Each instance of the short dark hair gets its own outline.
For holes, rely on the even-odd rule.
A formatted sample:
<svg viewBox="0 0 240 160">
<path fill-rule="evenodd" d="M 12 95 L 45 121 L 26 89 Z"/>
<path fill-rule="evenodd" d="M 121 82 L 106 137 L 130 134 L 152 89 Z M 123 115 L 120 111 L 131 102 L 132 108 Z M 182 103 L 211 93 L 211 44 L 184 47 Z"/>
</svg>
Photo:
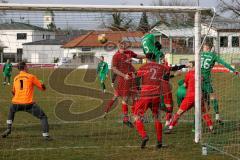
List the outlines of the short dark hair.
<svg viewBox="0 0 240 160">
<path fill-rule="evenodd" d="M 22 61 L 24 62 L 19 62 L 18 65 L 19 66 L 17 66 L 20 71 L 25 69 L 26 63 L 27 62 Z"/>
<path fill-rule="evenodd" d="M 212 43 L 207 41 L 207 42 L 204 43 L 204 46 L 208 46 L 210 48 L 214 47 L 213 46 L 213 44 Z"/>
<path fill-rule="evenodd" d="M 194 68 L 195 66 L 195 61 L 189 61 L 189 64 L 190 62 L 193 66 Z"/>
</svg>

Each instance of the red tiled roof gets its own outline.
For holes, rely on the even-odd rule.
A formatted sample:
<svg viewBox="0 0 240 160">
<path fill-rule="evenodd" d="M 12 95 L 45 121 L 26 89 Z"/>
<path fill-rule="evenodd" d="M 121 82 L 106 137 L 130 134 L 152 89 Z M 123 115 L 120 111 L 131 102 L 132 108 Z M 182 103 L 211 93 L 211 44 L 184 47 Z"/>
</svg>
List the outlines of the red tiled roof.
<svg viewBox="0 0 240 160">
<path fill-rule="evenodd" d="M 136 32 L 118 31 L 92 31 L 94 32 L 89 32 L 88 34 L 80 36 L 68 42 L 61 47 L 65 48 L 69 48 L 82 47 L 102 47 L 106 45 L 98 42 L 98 35 L 102 34 L 106 34 L 107 39 L 108 37 L 108 42 L 112 42 L 117 44 L 118 42 L 123 40 L 124 38 L 125 40 L 129 38 L 134 39 L 134 38 L 138 39 L 144 36 L 144 33 L 140 32 Z M 132 47 L 139 47 L 141 46 L 140 41 L 133 41 L 135 40 L 131 41 Z"/>
</svg>

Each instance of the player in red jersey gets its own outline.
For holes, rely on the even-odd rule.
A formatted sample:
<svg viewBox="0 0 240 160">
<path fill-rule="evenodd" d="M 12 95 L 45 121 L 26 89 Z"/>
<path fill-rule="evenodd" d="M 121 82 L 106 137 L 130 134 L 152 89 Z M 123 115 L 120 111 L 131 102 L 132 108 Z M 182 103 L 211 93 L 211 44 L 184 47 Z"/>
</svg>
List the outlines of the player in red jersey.
<svg viewBox="0 0 240 160">
<path fill-rule="evenodd" d="M 173 107 L 173 102 L 172 93 L 170 89 L 169 92 L 164 94 L 163 97 L 163 102 L 165 103 L 162 103 L 161 108 L 162 109 L 167 112 L 165 117 L 166 121 L 165 126 L 169 126 L 172 117 Z M 168 81 L 169 82 L 171 77 L 172 79 L 173 77 L 178 75 L 179 73 L 178 71 L 186 67 L 186 65 L 170 66 L 166 60 L 165 61 L 164 57 L 163 55 L 161 62 L 167 69 L 167 74 L 164 75 L 164 80 Z M 160 50 L 162 49 L 162 45 L 157 41 L 155 44 L 155 45 L 159 51 Z M 170 82 L 169 84 L 168 82 L 168 87 L 171 88 Z M 173 74 L 171 74 L 171 72 L 176 72 Z"/>
<path fill-rule="evenodd" d="M 164 103 L 166 108 L 165 107 L 166 112 L 166 116 L 165 117 L 166 121 L 165 126 L 169 126 L 170 122 L 172 118 L 173 106 L 173 101 L 172 92 L 171 90 L 163 96 Z M 186 67 L 186 65 L 170 66 L 166 60 L 164 59 L 163 58 L 163 63 L 161 64 L 164 64 L 167 69 L 167 73 L 164 77 L 164 81 L 165 80 L 169 82 L 170 80 L 170 78 L 172 78 L 176 76 L 180 73 L 179 70 L 181 70 L 181 69 Z M 171 88 L 171 87 L 170 83 L 167 84 L 169 84 L 169 88 Z M 171 72 L 176 72 L 173 74 L 171 74 Z"/>
<path fill-rule="evenodd" d="M 122 112 L 124 117 L 123 118 L 123 123 L 132 128 L 134 127 L 130 121 L 128 114 L 128 106 L 127 102 L 130 97 L 134 96 L 133 94 L 137 92 L 132 90 L 136 89 L 136 81 L 135 79 L 136 77 L 135 72 L 136 74 L 136 69 L 132 66 L 131 61 L 132 58 L 136 58 L 141 59 L 145 58 L 145 56 L 139 55 L 130 50 L 127 49 L 127 46 L 125 42 L 120 42 L 119 46 L 119 50 L 117 51 L 113 57 L 112 62 L 112 70 L 114 74 L 116 74 L 117 87 L 115 88 L 115 92 L 114 96 L 109 102 L 106 108 L 105 109 L 105 113 L 107 113 L 117 98 L 118 97 L 122 97 Z"/>
<path fill-rule="evenodd" d="M 144 124 L 142 121 L 144 114 L 147 110 L 149 107 L 152 111 L 152 115 L 153 115 L 156 132 L 157 138 L 157 148 L 161 148 L 162 146 L 162 125 L 158 115 L 159 115 L 159 105 L 161 101 L 161 95 L 165 93 L 165 92 L 169 92 L 168 87 L 168 82 L 162 79 L 164 74 L 166 74 L 167 69 L 164 65 L 158 64 L 155 61 L 155 55 L 151 53 L 150 52 L 147 56 L 148 62 L 138 70 L 137 75 L 142 78 L 142 82 L 141 86 L 140 97 L 136 102 L 134 105 L 134 112 L 133 110 L 134 118 L 135 122 L 134 123 L 137 130 L 142 139 L 141 149 L 142 148 L 144 148 L 149 138 L 144 128 Z"/>
<path fill-rule="evenodd" d="M 187 89 L 186 97 L 185 97 L 180 106 L 177 112 L 174 116 L 170 124 L 168 129 L 165 132 L 166 134 L 171 133 L 171 132 L 173 128 L 177 123 L 181 115 L 193 107 L 195 103 L 195 71 L 194 69 L 195 63 L 196 62 L 193 61 L 189 62 L 189 72 L 186 74 L 184 82 Z M 204 121 L 205 121 L 211 132 L 213 132 L 213 123 L 209 114 L 208 114 L 204 104 L 202 102 L 202 110 L 203 114 L 202 117 Z"/>
</svg>

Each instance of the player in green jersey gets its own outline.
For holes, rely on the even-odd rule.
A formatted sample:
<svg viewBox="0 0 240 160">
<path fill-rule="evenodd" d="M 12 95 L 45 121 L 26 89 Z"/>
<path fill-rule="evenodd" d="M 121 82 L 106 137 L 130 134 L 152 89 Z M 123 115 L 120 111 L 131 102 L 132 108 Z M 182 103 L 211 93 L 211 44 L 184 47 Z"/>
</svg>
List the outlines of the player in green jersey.
<svg viewBox="0 0 240 160">
<path fill-rule="evenodd" d="M 184 84 L 184 80 L 182 79 L 178 81 L 178 87 L 176 95 L 177 96 L 177 100 L 178 108 L 180 106 L 182 102 L 186 95 L 186 88 Z"/>
<path fill-rule="evenodd" d="M 106 89 L 106 87 L 104 81 L 106 80 L 109 69 L 108 70 L 108 65 L 105 61 L 104 63 L 104 56 L 101 56 L 100 58 L 100 62 L 98 63 L 97 72 L 97 73 L 99 77 L 101 87 L 104 93 L 105 93 Z"/>
<path fill-rule="evenodd" d="M 228 64 L 217 55 L 216 53 L 212 52 L 211 51 L 212 45 L 208 43 L 205 43 L 203 46 L 203 51 L 201 54 L 201 74 L 203 78 L 202 85 L 202 89 L 205 102 L 208 107 L 210 104 L 213 105 L 215 113 L 216 113 L 216 121 L 221 124 L 223 124 L 224 123 L 220 120 L 219 111 L 219 107 L 217 98 L 215 94 L 214 93 L 212 85 L 211 71 L 214 66 L 216 62 L 223 65 L 224 66 L 236 74 L 238 74 L 234 68 L 229 64 Z"/>
<path fill-rule="evenodd" d="M 164 56 L 163 52 L 158 49 L 159 47 L 157 45 L 161 44 L 157 41 L 156 40 L 154 35 L 152 34 L 147 34 L 142 38 L 142 42 L 141 42 L 144 54 L 146 55 L 152 53 L 154 54 L 156 58 L 155 59 L 157 63 L 160 63 L 160 61 Z"/>
<path fill-rule="evenodd" d="M 3 84 L 6 85 L 6 84 L 10 85 L 11 74 L 12 70 L 12 63 L 11 65 L 9 58 L 5 64 L 4 63 L 3 72 L 4 81 Z"/>
</svg>

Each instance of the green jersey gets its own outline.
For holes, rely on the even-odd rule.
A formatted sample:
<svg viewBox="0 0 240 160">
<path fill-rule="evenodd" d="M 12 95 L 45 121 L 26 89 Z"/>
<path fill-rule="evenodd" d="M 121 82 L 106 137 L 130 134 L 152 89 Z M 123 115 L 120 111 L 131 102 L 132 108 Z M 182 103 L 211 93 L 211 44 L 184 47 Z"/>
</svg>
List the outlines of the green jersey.
<svg viewBox="0 0 240 160">
<path fill-rule="evenodd" d="M 10 63 L 6 63 L 5 65 L 4 63 L 3 72 L 5 75 L 10 75 L 12 70 L 12 64 Z"/>
<path fill-rule="evenodd" d="M 180 106 L 182 102 L 186 95 L 186 87 L 184 85 L 184 80 L 180 80 L 179 82 L 178 80 L 178 84 L 179 86 L 177 90 L 177 94 L 176 92 L 178 106 Z"/>
<path fill-rule="evenodd" d="M 152 53 L 155 54 L 156 58 L 156 62 L 159 62 L 162 57 L 164 56 L 163 52 L 160 51 L 155 45 L 156 40 L 154 35 L 152 34 L 147 34 L 142 38 L 142 42 L 141 42 L 144 54 L 147 55 L 148 53 Z"/>
<path fill-rule="evenodd" d="M 108 74 L 108 64 L 105 62 L 103 61 L 99 63 L 97 69 L 97 73 L 101 75 L 105 75 Z"/>
<path fill-rule="evenodd" d="M 231 67 L 231 65 L 227 63 L 219 57 L 219 56 L 212 52 L 202 52 L 201 55 L 201 73 L 204 81 L 210 82 L 211 80 L 211 71 L 214 66 L 216 62 L 223 65 L 230 70 L 234 72 L 235 72 L 235 69 Z"/>
</svg>

